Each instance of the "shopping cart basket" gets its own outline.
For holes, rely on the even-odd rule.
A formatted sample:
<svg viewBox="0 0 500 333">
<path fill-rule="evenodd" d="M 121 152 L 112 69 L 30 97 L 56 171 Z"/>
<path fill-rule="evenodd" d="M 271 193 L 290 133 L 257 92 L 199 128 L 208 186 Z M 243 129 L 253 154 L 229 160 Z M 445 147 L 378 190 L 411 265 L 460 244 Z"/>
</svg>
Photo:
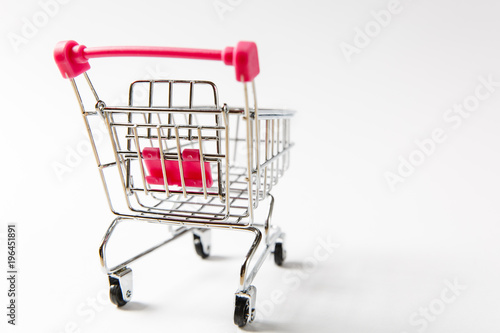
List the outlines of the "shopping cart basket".
<svg viewBox="0 0 500 333">
<path fill-rule="evenodd" d="M 54 57 L 63 77 L 70 80 L 77 97 L 111 211 L 117 216 L 107 230 L 99 249 L 101 264 L 109 279 L 111 302 L 121 307 L 132 299 L 132 270 L 128 267 L 132 262 L 188 232 L 193 233 L 195 250 L 203 259 L 210 255 L 211 228 L 252 232 L 255 237 L 241 267 L 235 301 L 234 323 L 241 327 L 254 320 L 256 289 L 251 284 L 261 266 L 269 254 L 273 253 L 276 265 L 282 265 L 286 255 L 284 243 L 285 234 L 271 222 L 274 200 L 270 192 L 289 166 L 290 136 L 290 121 L 294 111 L 257 108 L 254 78 L 260 73 L 256 44 L 251 42 L 239 42 L 236 47 L 227 47 L 223 51 L 153 47 L 108 47 L 88 48 L 73 41 L 62 41 L 55 46 Z M 92 58 L 125 56 L 166 57 L 218 60 L 235 67 L 237 81 L 243 82 L 245 107 L 231 107 L 219 104 L 217 88 L 213 82 L 192 80 L 140 80 L 130 84 L 128 106 L 111 106 L 100 99 L 87 73 L 90 68 L 88 61 Z M 113 231 L 124 220 L 142 221 L 169 225 L 170 235 L 166 240 L 117 265 L 110 266 L 107 262 L 106 248 Z M 105 160 L 103 149 L 95 137 L 96 120 L 105 126 L 111 147 L 109 160 Z M 256 224 L 254 217 L 256 209 L 265 198 L 268 203 L 264 221 Z M 91 101 L 86 100 L 77 85 L 89 86 Z M 114 186 L 121 188 L 119 197 L 111 192 Z M 251 263 L 258 248 L 262 248 L 262 254 Z M 180 97 L 177 91 L 189 91 Z M 252 92 L 251 96 L 247 88 L 249 81 Z"/>
</svg>

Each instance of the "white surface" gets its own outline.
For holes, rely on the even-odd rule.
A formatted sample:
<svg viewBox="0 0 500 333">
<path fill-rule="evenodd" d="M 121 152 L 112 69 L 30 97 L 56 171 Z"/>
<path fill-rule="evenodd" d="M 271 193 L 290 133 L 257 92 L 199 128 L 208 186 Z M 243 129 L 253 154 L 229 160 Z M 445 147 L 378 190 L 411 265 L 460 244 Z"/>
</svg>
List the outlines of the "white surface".
<svg viewBox="0 0 500 333">
<path fill-rule="evenodd" d="M 88 155 L 60 181 L 53 170 L 53 162 L 65 162 L 67 146 L 74 148 L 86 138 L 70 84 L 61 78 L 52 59 L 52 48 L 58 40 L 73 39 L 88 46 L 115 45 L 160 45 L 186 47 L 221 48 L 245 39 L 258 42 L 262 71 L 257 81 L 260 105 L 294 108 L 299 111 L 293 125 L 294 150 L 291 169 L 276 189 L 275 221 L 288 232 L 288 265 L 279 269 L 269 259 L 257 278 L 259 317 L 248 331 L 381 332 L 496 332 L 500 330 L 499 206 L 500 172 L 499 114 L 500 94 L 498 87 L 456 130 L 442 118 L 447 109 L 469 97 L 480 83 L 478 78 L 491 76 L 500 82 L 498 1 L 401 1 L 402 11 L 364 48 L 348 62 L 339 48 L 342 42 L 352 43 L 357 30 L 374 21 L 371 12 L 387 8 L 389 1 L 228 1 L 235 8 L 219 18 L 212 1 L 131 1 L 109 2 L 73 0 L 64 5 L 16 52 L 7 38 L 9 33 L 21 34 L 24 19 L 30 20 L 42 10 L 37 1 L 2 1 L 0 12 L 2 65 L 2 129 L 0 133 L 2 157 L 1 233 L 9 221 L 19 224 L 19 323 L 14 332 L 103 332 L 116 329 L 125 332 L 222 332 L 238 330 L 232 325 L 233 293 L 237 286 L 237 272 L 250 238 L 223 231 L 214 235 L 214 259 L 203 261 L 196 257 L 189 239 L 183 239 L 134 265 L 135 301 L 119 311 L 106 300 L 107 280 L 99 269 L 97 246 L 111 218 L 92 157 Z M 127 78 L 120 86 L 100 86 L 106 94 L 121 93 L 132 79 L 150 77 L 150 71 L 168 77 L 211 79 L 219 84 L 222 101 L 241 101 L 240 89 L 228 67 L 200 62 L 146 60 L 132 62 L 96 61 L 91 73 L 101 81 L 124 65 Z M 392 193 L 383 175 L 398 168 L 399 156 L 407 158 L 417 147 L 413 141 L 427 139 L 436 128 L 442 128 L 448 138 Z M 418 311 L 431 305 L 438 314 L 424 325 Z M 339 244 L 329 256 L 317 249 L 325 238 Z M 446 283 L 456 280 L 467 287 L 454 298 Z M 271 309 L 270 300 L 282 290 L 282 302 Z M 5 245 L 2 237 L 1 268 L 5 272 Z M 4 305 L 6 285 L 2 277 L 0 302 Z M 325 259 L 311 269 L 311 258 Z M 8 327 L 2 311 L 2 327 Z"/>
</svg>

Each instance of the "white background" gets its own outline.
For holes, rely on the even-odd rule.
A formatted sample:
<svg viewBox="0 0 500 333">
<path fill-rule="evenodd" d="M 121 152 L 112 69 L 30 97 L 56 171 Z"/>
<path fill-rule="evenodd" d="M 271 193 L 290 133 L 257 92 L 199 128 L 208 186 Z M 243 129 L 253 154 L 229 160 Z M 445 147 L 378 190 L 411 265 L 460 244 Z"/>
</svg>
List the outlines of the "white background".
<svg viewBox="0 0 500 333">
<path fill-rule="evenodd" d="M 5 233 L 7 223 L 17 223 L 19 242 L 18 323 L 13 332 L 103 332 L 116 329 L 125 332 L 223 332 L 239 330 L 232 324 L 233 298 L 242 257 L 251 241 L 249 236 L 226 232 L 214 233 L 213 258 L 202 262 L 194 253 L 190 239 L 182 239 L 134 265 L 134 301 L 120 310 L 107 301 L 107 277 L 100 272 L 97 248 L 111 218 L 92 155 L 85 154 L 71 171 L 58 176 L 53 165 L 65 162 L 69 151 L 86 142 L 78 107 L 68 81 L 62 79 L 52 59 L 53 46 L 60 40 L 73 39 L 88 46 L 123 45 L 155 45 L 220 49 L 243 40 L 254 40 L 260 49 L 261 73 L 256 82 L 260 105 L 297 109 L 292 135 L 295 143 L 290 170 L 276 189 L 275 220 L 288 234 L 288 264 L 278 269 L 269 258 L 257 278 L 259 318 L 246 330 L 268 332 L 496 332 L 500 330 L 499 204 L 500 196 L 500 90 L 497 86 L 456 128 L 442 117 L 456 104 L 472 100 L 482 77 L 500 81 L 499 5 L 497 1 L 401 0 L 398 12 L 378 31 L 372 11 L 387 10 L 389 1 L 265 1 L 261 0 L 121 1 L 73 0 L 49 9 L 51 16 L 42 13 L 47 2 L 1 0 L 1 153 L 1 268 L 5 271 Z M 222 101 L 242 104 L 241 89 L 231 69 L 221 64 L 179 60 L 97 60 L 90 73 L 105 96 L 123 95 L 129 82 L 136 79 L 157 77 L 211 79 L 219 85 Z M 400 161 L 419 154 L 416 142 L 429 139 L 437 128 L 445 132 L 446 141 L 436 144 L 431 153 L 392 192 L 384 174 L 397 171 Z M 142 225 L 115 247 L 126 252 L 138 241 L 148 244 L 162 231 Z M 371 39 L 348 60 L 340 49 L 343 42 L 355 45 L 359 29 L 373 28 Z M 6 327 L 6 280 L 0 278 L 1 327 Z M 337 244 L 330 254 L 321 245 L 326 241 Z M 35 23 L 40 27 L 27 33 L 25 25 Z M 462 289 L 453 293 L 448 284 L 458 283 Z M 221 3 L 227 5 L 225 13 L 215 10 Z M 25 38 L 20 44 L 12 43 L 13 36 Z M 429 309 L 427 320 L 420 312 Z"/>
</svg>

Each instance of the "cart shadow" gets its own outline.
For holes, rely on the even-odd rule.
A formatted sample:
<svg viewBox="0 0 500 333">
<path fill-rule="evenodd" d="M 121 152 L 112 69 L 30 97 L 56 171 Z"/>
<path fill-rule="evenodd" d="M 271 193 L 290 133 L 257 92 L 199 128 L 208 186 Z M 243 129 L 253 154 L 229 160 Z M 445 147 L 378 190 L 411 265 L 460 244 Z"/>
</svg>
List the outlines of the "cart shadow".
<svg viewBox="0 0 500 333">
<path fill-rule="evenodd" d="M 205 260 L 210 261 L 223 261 L 229 260 L 233 259 L 229 256 L 217 255 L 210 255 L 210 256 L 205 259 Z"/>
<path fill-rule="evenodd" d="M 289 269 L 302 270 L 304 267 L 304 263 L 299 261 L 285 261 L 280 267 L 285 269 Z"/>
<path fill-rule="evenodd" d="M 261 321 L 263 322 L 254 322 L 240 329 L 240 331 L 249 332 L 271 331 L 280 331 L 284 328 L 276 323 Z"/>
<path fill-rule="evenodd" d="M 238 331 L 245 332 L 261 332 L 265 331 L 284 332 L 303 332 L 308 330 L 301 330 L 297 329 L 286 323 L 273 322 L 267 321 L 256 321 L 249 324 L 242 328 L 238 329 Z"/>
<path fill-rule="evenodd" d="M 151 310 L 151 306 L 149 304 L 138 302 L 134 302 L 134 301 L 129 303 L 125 306 L 117 308 L 122 311 L 136 311 Z"/>
</svg>

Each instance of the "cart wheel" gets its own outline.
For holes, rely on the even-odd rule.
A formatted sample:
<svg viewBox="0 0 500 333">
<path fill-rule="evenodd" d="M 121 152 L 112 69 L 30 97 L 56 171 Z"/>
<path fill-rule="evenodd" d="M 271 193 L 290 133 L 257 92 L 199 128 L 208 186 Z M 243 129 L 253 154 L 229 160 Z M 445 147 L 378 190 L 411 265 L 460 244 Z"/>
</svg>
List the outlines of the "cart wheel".
<svg viewBox="0 0 500 333">
<path fill-rule="evenodd" d="M 235 306 L 234 318 L 234 322 L 238 327 L 243 327 L 249 323 L 253 322 L 255 318 L 256 310 L 255 312 L 256 294 L 257 290 L 256 290 L 255 286 L 249 286 L 247 290 L 243 292 L 236 293 Z"/>
<path fill-rule="evenodd" d="M 275 245 L 274 256 L 274 260 L 276 264 L 276 265 L 281 266 L 286 258 L 286 251 L 282 242 L 277 242 Z"/>
<path fill-rule="evenodd" d="M 110 299 L 112 303 L 119 307 L 121 307 L 128 303 L 131 299 L 132 295 L 133 282 L 132 275 L 132 270 L 127 267 L 123 267 L 123 268 L 108 275 L 109 282 L 110 288 Z"/>
<path fill-rule="evenodd" d="M 244 297 L 236 296 L 235 306 L 234 319 L 234 323 L 239 327 L 244 327 L 250 320 L 251 316 L 250 303 L 250 299 L 246 297 Z"/>
<path fill-rule="evenodd" d="M 210 253 L 210 230 L 204 230 L 200 231 L 197 231 L 193 233 L 193 239 L 196 252 L 201 258 L 205 259 L 209 257 Z"/>
<path fill-rule="evenodd" d="M 110 298 L 112 303 L 119 307 L 121 307 L 128 303 L 126 302 L 128 301 L 124 300 L 121 289 L 119 285 L 120 284 L 112 284 L 110 287 Z"/>
</svg>

